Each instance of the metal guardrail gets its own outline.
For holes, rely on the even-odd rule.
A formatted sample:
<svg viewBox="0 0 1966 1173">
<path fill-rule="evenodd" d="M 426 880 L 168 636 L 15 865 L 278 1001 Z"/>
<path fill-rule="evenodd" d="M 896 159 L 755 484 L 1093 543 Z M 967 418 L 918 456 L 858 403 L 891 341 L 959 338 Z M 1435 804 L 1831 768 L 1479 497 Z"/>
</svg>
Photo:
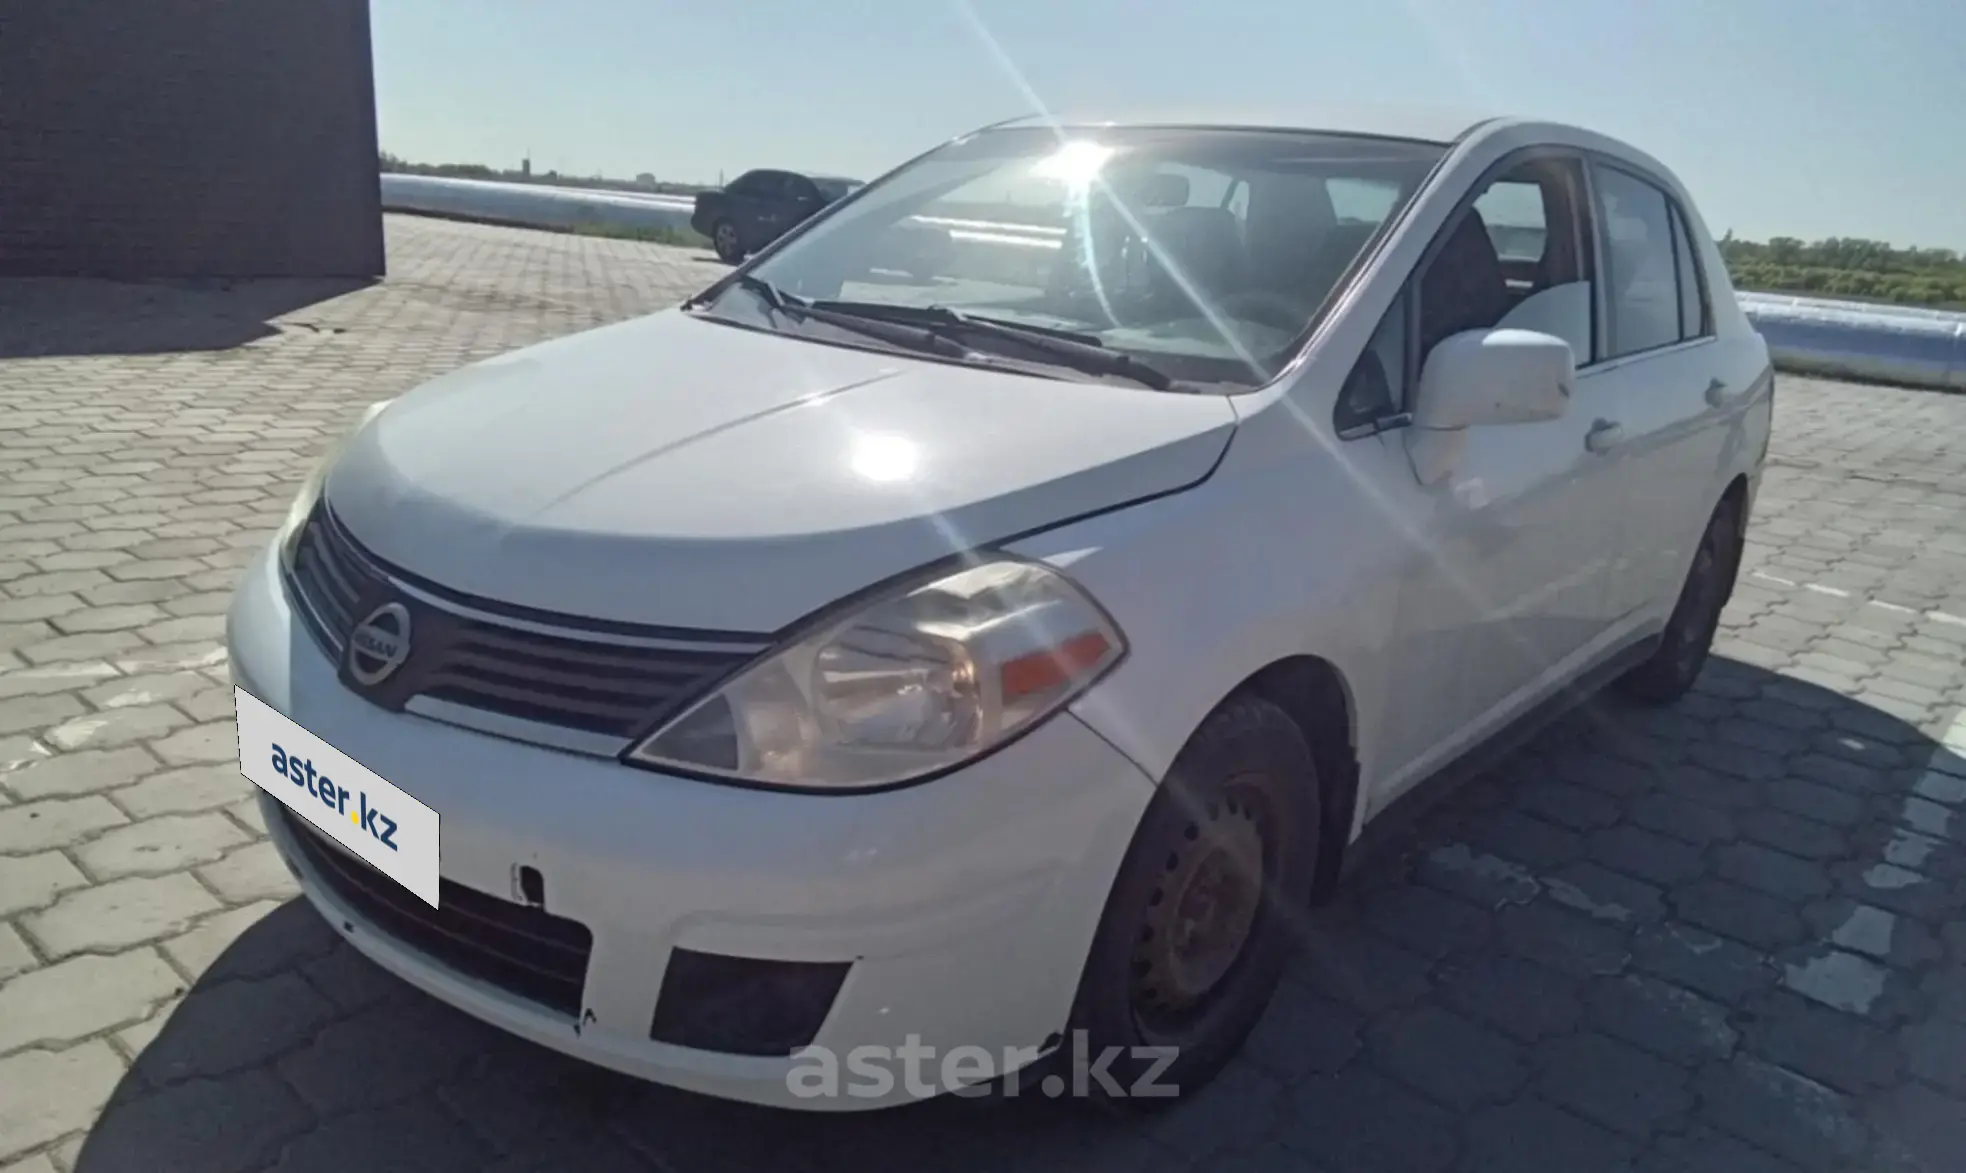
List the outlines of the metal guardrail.
<svg viewBox="0 0 1966 1173">
<path fill-rule="evenodd" d="M 1882 306 L 1852 301 L 1742 292 L 1738 298 L 1747 316 L 1767 340 L 1778 370 L 1877 381 L 1915 387 L 1966 391 L 1966 313 L 1911 307 Z M 688 228 L 693 197 L 393 174 L 381 175 L 382 203 L 386 210 L 461 217 L 522 226 L 565 228 L 587 225 L 638 228 Z M 1056 247 L 1055 232 L 1023 226 L 936 219 L 959 242 L 970 246 L 1015 245 L 1023 249 Z"/>
<path fill-rule="evenodd" d="M 693 205 L 693 197 L 633 193 L 398 174 L 381 175 L 382 206 L 387 210 L 454 216 L 522 226 L 569 228 L 585 225 L 639 228 L 687 229 Z"/>
<path fill-rule="evenodd" d="M 1864 379 L 1923 388 L 1966 391 L 1966 314 L 1913 307 L 1896 307 L 1743 292 L 1738 300 L 1767 343 L 1779 369 L 1800 373 Z"/>
</svg>

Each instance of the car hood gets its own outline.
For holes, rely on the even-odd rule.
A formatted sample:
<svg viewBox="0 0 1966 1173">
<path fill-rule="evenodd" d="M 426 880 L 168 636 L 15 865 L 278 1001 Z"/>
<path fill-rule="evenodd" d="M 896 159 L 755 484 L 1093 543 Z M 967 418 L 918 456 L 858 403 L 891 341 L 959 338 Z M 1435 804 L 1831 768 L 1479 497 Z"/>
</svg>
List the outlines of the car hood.
<svg viewBox="0 0 1966 1173">
<path fill-rule="evenodd" d="M 436 379 L 395 402 L 350 440 L 327 479 L 327 498 L 340 520 L 374 554 L 439 585 L 487 599 L 595 619 L 728 631 L 773 632 L 844 596 L 952 553 L 1195 484 L 1210 473 L 1228 442 L 1237 418 L 1227 398 L 1037 377 L 828 345 L 706 321 L 672 310 L 506 354 Z"/>
</svg>

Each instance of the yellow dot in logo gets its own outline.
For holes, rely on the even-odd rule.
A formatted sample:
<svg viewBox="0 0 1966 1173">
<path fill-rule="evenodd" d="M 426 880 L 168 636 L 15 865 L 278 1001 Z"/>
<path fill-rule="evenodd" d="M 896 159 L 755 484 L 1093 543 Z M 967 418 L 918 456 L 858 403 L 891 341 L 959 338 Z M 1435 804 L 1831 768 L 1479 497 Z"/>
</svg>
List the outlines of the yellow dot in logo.
<svg viewBox="0 0 1966 1173">
<path fill-rule="evenodd" d="M 351 824 L 359 825 L 359 818 L 356 812 L 350 812 L 350 816 Z"/>
</svg>

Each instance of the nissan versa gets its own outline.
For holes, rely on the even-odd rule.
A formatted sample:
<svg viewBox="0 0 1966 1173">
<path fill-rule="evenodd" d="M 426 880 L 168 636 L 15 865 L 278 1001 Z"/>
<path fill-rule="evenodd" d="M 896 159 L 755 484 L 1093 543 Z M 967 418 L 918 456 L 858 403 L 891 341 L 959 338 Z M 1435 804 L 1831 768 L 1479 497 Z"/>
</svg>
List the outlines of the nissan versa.
<svg viewBox="0 0 1966 1173">
<path fill-rule="evenodd" d="M 1299 929 L 1368 820 L 1481 745 L 1608 682 L 1639 704 L 1673 702 L 1699 675 L 1735 574 L 1770 432 L 1772 368 L 1691 197 L 1660 162 L 1602 134 L 1541 122 L 1363 111 L 1257 124 L 1009 122 L 945 143 L 828 208 L 680 307 L 479 362 L 373 409 L 306 483 L 283 530 L 247 572 L 228 617 L 243 758 L 276 841 L 312 902 L 360 951 L 436 997 L 545 1046 L 667 1085 L 788 1107 L 863 1108 L 922 1095 L 898 1079 L 880 1096 L 801 1096 L 800 1063 L 865 1048 L 1016 1055 L 976 1081 L 1075 1039 L 1125 1086 L 1175 1053 L 1156 1082 L 1192 1090 L 1230 1059 L 1268 1003 Z M 922 222 L 955 226 L 939 274 L 880 267 Z"/>
</svg>

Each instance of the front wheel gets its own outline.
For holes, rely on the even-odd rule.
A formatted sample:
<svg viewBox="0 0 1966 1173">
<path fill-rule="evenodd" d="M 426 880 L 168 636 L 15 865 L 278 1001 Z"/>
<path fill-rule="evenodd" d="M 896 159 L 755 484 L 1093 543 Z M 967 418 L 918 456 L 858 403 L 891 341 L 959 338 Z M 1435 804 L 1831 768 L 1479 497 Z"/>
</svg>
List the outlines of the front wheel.
<svg viewBox="0 0 1966 1173">
<path fill-rule="evenodd" d="M 713 246 L 718 257 L 727 263 L 735 265 L 742 262 L 745 254 L 739 234 L 734 223 L 728 220 L 720 220 L 713 226 L 712 237 Z"/>
<path fill-rule="evenodd" d="M 1209 1081 L 1233 1056 L 1272 1000 L 1309 898 L 1319 842 L 1320 812 L 1315 758 L 1302 730 L 1281 708 L 1261 698 L 1246 695 L 1229 700 L 1203 724 L 1177 759 L 1144 816 L 1111 892 L 1086 965 L 1072 1023 L 1079 1035 L 1065 1045 L 1075 1064 L 1087 1065 L 1074 1084 L 1101 1106 L 1124 1111 L 1154 1110 Z"/>
<path fill-rule="evenodd" d="M 1675 702 L 1690 689 L 1706 663 L 1724 606 L 1731 594 L 1738 571 L 1741 533 L 1739 509 L 1732 501 L 1723 501 L 1714 514 L 1696 550 L 1686 581 L 1659 645 L 1653 655 L 1618 680 L 1616 690 L 1636 703 L 1658 706 Z"/>
</svg>

